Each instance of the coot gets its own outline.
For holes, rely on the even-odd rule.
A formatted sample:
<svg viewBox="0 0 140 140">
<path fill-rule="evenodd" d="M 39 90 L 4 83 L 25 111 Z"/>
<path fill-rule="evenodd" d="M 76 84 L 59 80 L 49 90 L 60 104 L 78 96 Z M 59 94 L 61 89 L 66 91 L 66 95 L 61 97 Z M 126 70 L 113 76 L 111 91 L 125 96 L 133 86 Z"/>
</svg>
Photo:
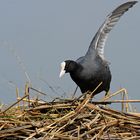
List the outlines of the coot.
<svg viewBox="0 0 140 140">
<path fill-rule="evenodd" d="M 61 63 L 61 68 L 60 77 L 61 77 L 66 73 L 70 73 L 70 75 L 72 79 L 80 88 L 82 93 L 84 93 L 88 91 L 92 91 L 102 82 L 101 86 L 94 92 L 94 95 L 99 93 L 103 91 L 107 92 L 105 93 L 107 94 L 110 88 L 111 77 L 111 73 L 109 68 L 109 64 L 107 60 L 105 59 L 104 54 L 104 49 L 105 43 L 107 39 L 108 35 L 111 30 L 115 25 L 123 14 L 130 8 L 135 4 L 138 2 L 136 1 L 129 1 L 125 3 L 124 3 L 118 7 L 112 12 L 108 15 L 106 19 L 95 35 L 93 39 L 90 44 L 90 45 L 86 54 L 75 61 L 71 60 L 67 60 Z"/>
</svg>

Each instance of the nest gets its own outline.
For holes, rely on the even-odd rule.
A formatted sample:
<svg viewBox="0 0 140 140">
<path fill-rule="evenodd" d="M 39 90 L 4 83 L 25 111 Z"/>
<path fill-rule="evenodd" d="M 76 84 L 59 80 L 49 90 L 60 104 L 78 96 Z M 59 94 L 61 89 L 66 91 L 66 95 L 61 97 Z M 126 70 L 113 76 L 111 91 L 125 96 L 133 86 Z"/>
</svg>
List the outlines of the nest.
<svg viewBox="0 0 140 140">
<path fill-rule="evenodd" d="M 45 102 L 38 100 L 31 100 L 29 97 L 29 88 L 30 87 L 26 86 L 25 91 L 25 96 L 21 98 L 18 97 L 18 101 L 13 104 L 5 110 L 1 109 L 0 114 L 0 139 L 3 140 L 24 140 L 22 139 L 29 140 L 35 139 L 42 140 L 94 140 L 98 139 L 103 140 L 131 140 L 140 139 L 140 114 L 138 113 L 128 112 L 128 102 L 139 102 L 136 100 L 129 100 L 107 101 L 112 97 L 120 92 L 106 96 L 102 101 L 94 102 L 91 101 L 92 93 L 88 93 L 80 99 L 58 99 L 51 102 Z M 116 102 L 122 102 L 122 111 L 117 111 L 110 108 L 105 104 L 113 103 Z M 24 102 L 22 106 L 18 104 Z"/>
</svg>

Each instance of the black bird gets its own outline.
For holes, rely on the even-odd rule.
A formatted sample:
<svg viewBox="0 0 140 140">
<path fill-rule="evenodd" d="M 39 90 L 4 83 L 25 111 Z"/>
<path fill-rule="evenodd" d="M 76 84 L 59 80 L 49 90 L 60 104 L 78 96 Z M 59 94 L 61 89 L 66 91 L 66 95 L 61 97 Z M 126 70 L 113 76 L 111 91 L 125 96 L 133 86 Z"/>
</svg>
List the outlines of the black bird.
<svg viewBox="0 0 140 140">
<path fill-rule="evenodd" d="M 109 33 L 115 25 L 119 20 L 122 15 L 130 8 L 139 1 L 129 1 L 123 4 L 118 7 L 112 12 L 108 15 L 106 19 L 95 35 L 93 39 L 90 44 L 90 45 L 86 54 L 75 61 L 71 60 L 67 60 L 61 63 L 61 68 L 60 77 L 66 73 L 70 73 L 70 75 L 72 79 L 80 88 L 82 93 L 84 93 L 88 91 L 92 91 L 102 82 L 101 86 L 93 93 L 93 95 L 97 94 L 103 91 L 107 92 L 105 93 L 107 94 L 110 88 L 111 77 L 111 73 L 109 68 L 109 64 L 108 61 L 105 60 L 104 55 L 104 49 L 105 43 L 107 39 Z"/>
</svg>

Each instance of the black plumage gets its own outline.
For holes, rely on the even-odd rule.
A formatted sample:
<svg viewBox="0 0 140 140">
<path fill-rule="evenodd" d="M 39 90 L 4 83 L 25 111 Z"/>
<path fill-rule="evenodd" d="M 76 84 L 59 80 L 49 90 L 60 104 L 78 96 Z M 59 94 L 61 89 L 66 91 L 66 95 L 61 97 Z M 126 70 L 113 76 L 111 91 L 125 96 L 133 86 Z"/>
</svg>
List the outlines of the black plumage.
<svg viewBox="0 0 140 140">
<path fill-rule="evenodd" d="M 108 35 L 111 30 L 115 25 L 123 14 L 130 8 L 135 4 L 138 2 L 136 1 L 129 1 L 125 3 L 116 8 L 114 11 L 109 14 L 104 22 L 92 40 L 88 50 L 85 56 L 81 57 L 75 61 L 71 60 L 67 60 L 61 63 L 61 68 L 60 77 L 65 73 L 70 73 L 70 75 L 72 79 L 80 88 L 82 93 L 89 91 L 92 91 L 102 82 L 101 86 L 94 92 L 94 95 L 103 91 L 108 92 L 110 88 L 111 77 L 111 73 L 109 68 L 109 64 L 108 61 L 105 60 L 104 55 L 104 49 L 105 43 L 107 39 Z"/>
</svg>

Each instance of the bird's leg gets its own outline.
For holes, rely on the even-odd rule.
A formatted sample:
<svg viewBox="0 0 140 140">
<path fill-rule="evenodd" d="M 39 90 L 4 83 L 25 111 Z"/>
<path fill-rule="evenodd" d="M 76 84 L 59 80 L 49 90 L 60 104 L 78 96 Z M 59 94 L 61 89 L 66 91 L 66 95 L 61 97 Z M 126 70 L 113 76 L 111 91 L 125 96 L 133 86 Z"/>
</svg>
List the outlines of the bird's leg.
<svg viewBox="0 0 140 140">
<path fill-rule="evenodd" d="M 77 98 L 77 100 L 81 100 L 80 99 L 82 100 L 86 98 L 86 96 L 87 92 L 84 93 Z M 84 97 L 83 98 L 83 99 L 80 98 Z"/>
<path fill-rule="evenodd" d="M 110 90 L 106 91 L 105 96 L 104 96 L 102 100 L 101 98 L 101 101 L 105 101 L 106 97 L 110 96 L 110 91 L 108 91 Z M 105 107 L 108 105 L 103 105 Z"/>
<path fill-rule="evenodd" d="M 90 92 L 86 92 L 84 93 L 77 98 L 73 99 L 72 105 L 73 104 L 77 101 L 83 101 L 86 97 L 87 93 L 88 93 Z"/>
<path fill-rule="evenodd" d="M 72 100 L 74 98 L 78 88 L 78 86 L 77 86 L 72 96 Z"/>
<path fill-rule="evenodd" d="M 106 91 L 105 96 L 106 97 L 110 95 L 110 91 L 108 91 L 110 90 Z"/>
</svg>

